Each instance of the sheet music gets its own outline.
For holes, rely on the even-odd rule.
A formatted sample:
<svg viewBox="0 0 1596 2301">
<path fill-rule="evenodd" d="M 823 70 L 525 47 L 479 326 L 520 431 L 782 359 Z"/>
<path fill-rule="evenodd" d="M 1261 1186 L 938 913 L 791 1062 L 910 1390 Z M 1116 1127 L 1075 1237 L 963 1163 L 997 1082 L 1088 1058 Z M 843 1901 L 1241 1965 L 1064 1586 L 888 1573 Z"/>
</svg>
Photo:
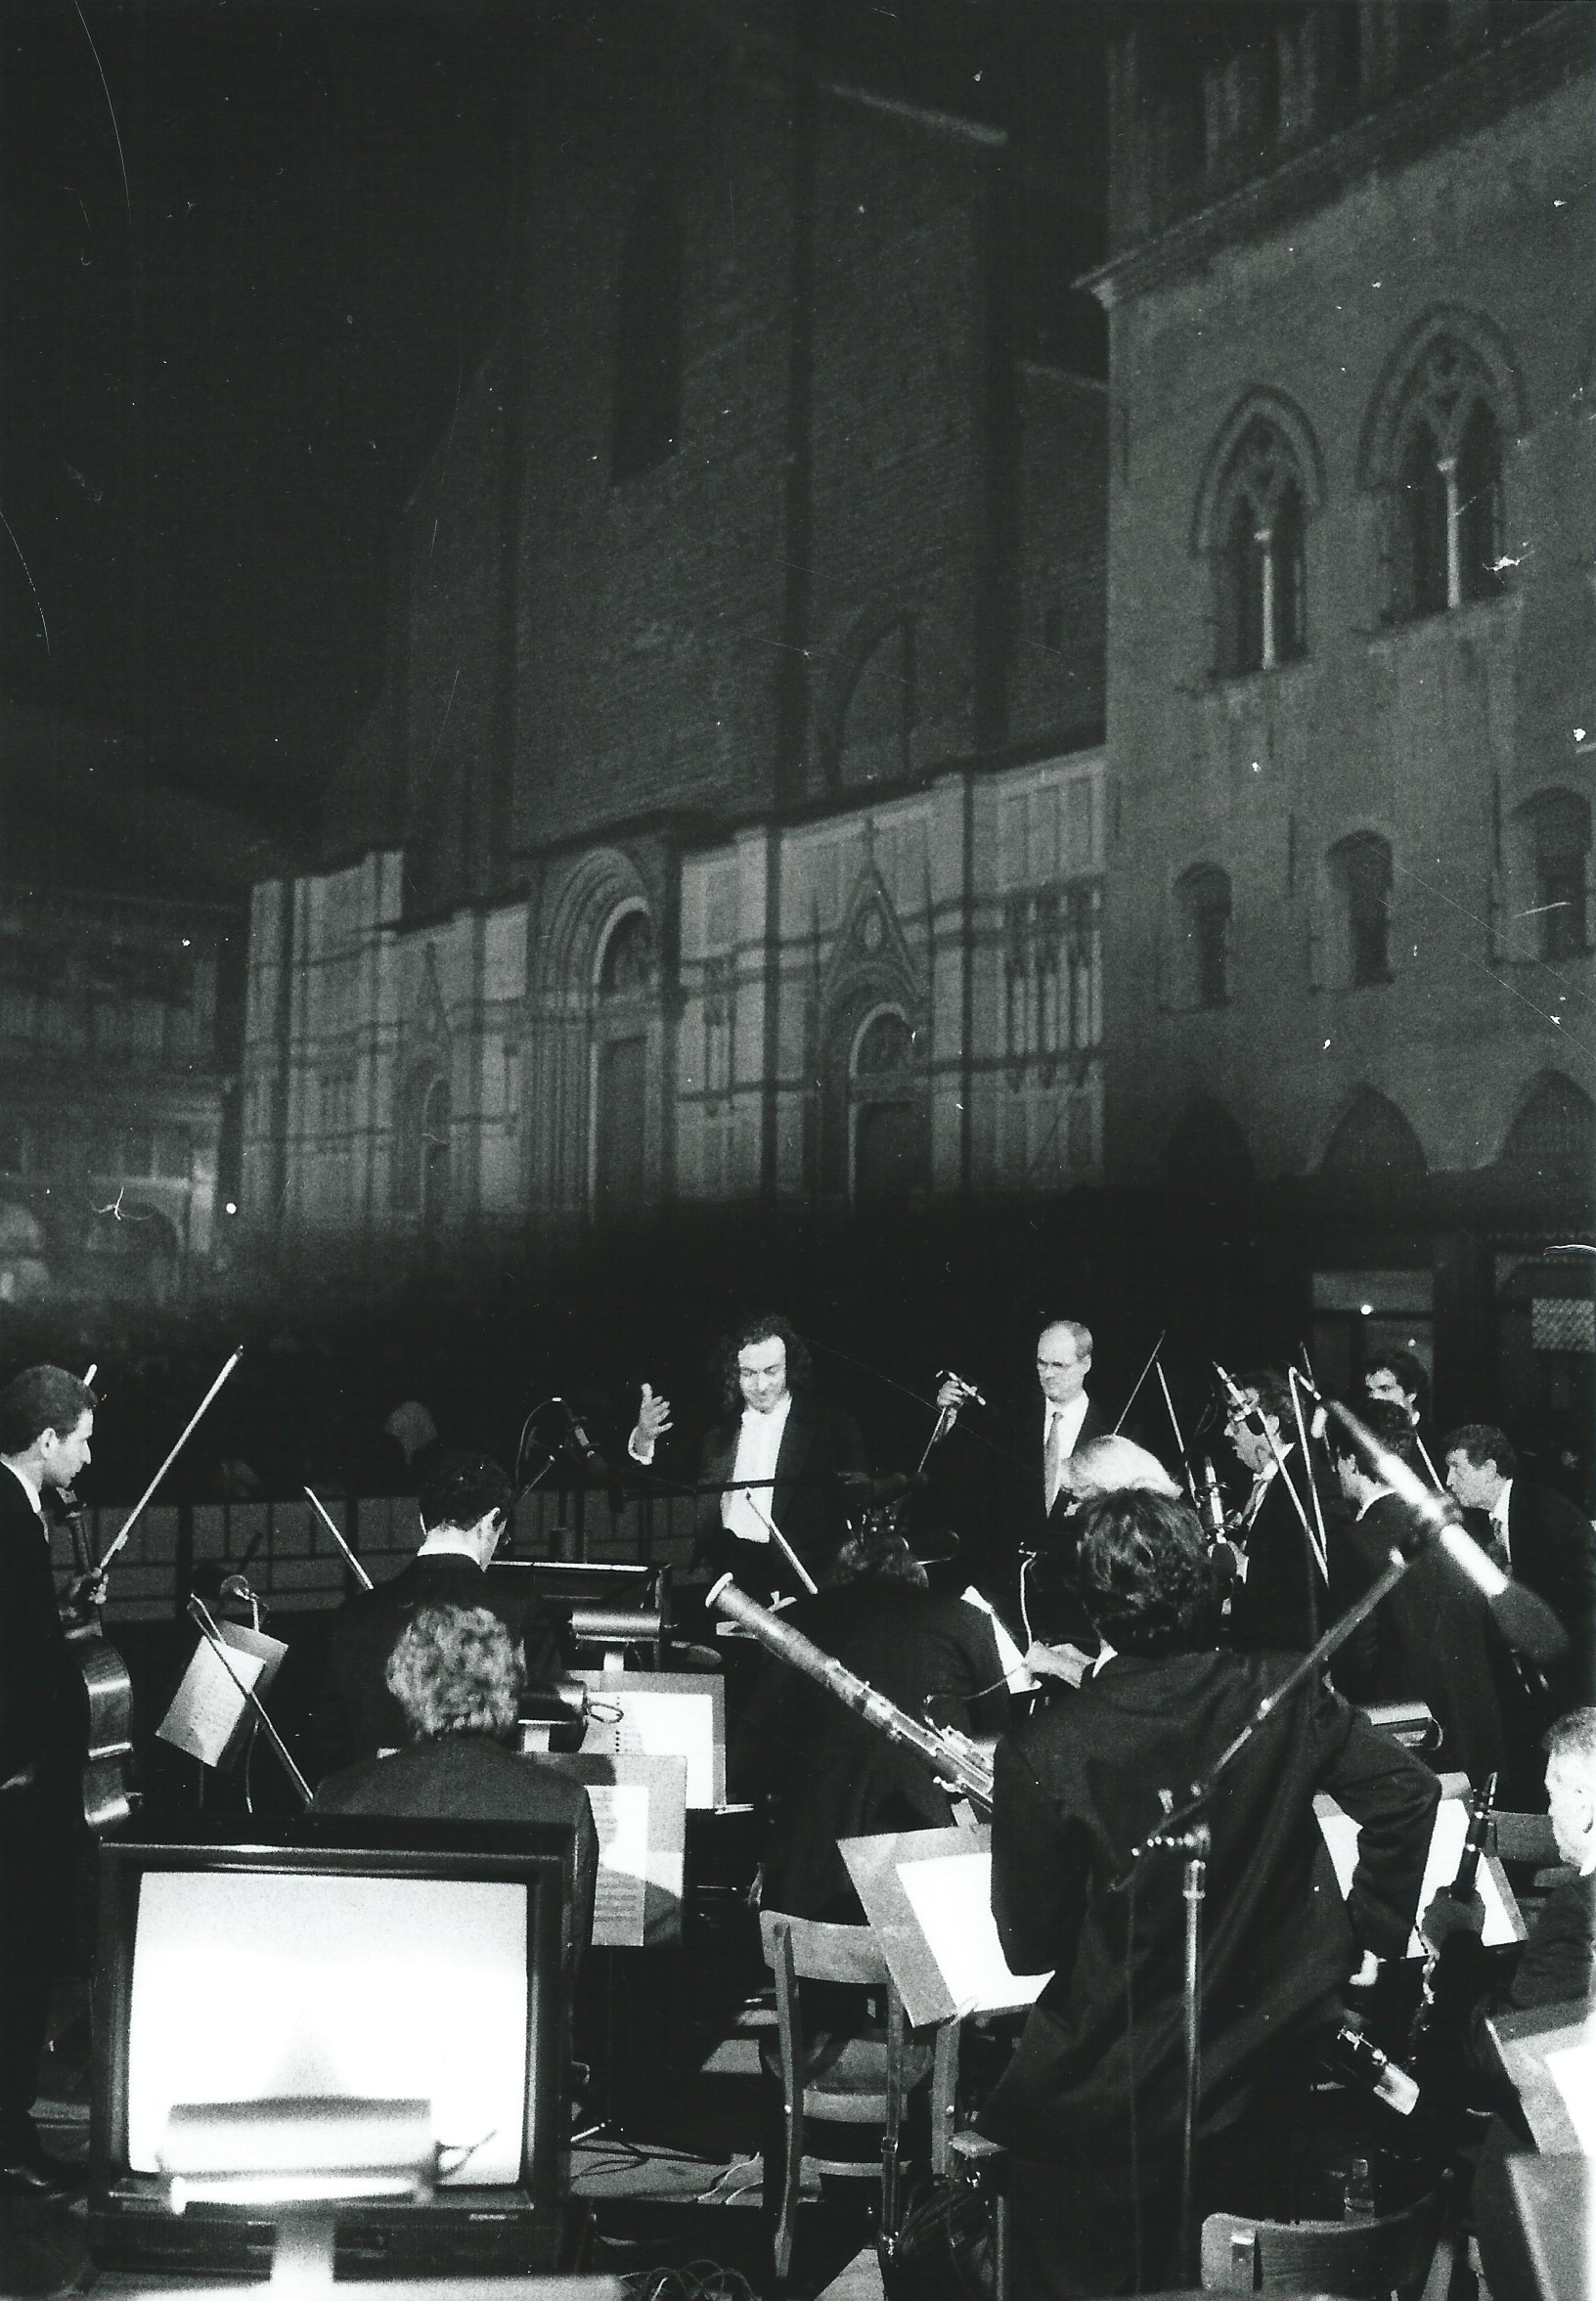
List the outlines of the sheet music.
<svg viewBox="0 0 1596 2301">
<path fill-rule="evenodd" d="M 694 1809 L 713 1809 L 716 1804 L 716 1739 L 713 1696 L 695 1689 L 670 1693 L 656 1688 L 633 1690 L 615 1674 L 581 1673 L 593 1689 L 594 1709 L 613 1707 L 621 1712 L 618 1720 L 601 1719 L 591 1712 L 582 1747 L 585 1754 L 681 1756 L 687 1763 L 687 1805 Z"/>
<path fill-rule="evenodd" d="M 992 1622 L 1000 1665 L 1008 1689 L 1015 1694 L 1033 1691 L 1038 1682 L 1026 1663 L 1018 1647 L 1001 1618 L 984 1595 L 971 1585 L 961 1593 L 963 1601 L 985 1614 Z"/>
<path fill-rule="evenodd" d="M 1014 2010 L 1034 2003 L 1051 1975 L 1015 1975 L 1005 1962 L 991 1908 L 991 1851 L 973 1851 L 897 1865 L 902 1885 L 944 1977 L 951 1999 L 961 2013 Z"/>
<path fill-rule="evenodd" d="M 202 1637 L 164 1718 L 155 1730 L 158 1736 L 212 1768 L 221 1765 L 244 1722 L 248 1702 L 210 1644 Z M 233 1623 L 217 1624 L 235 1676 L 243 1685 L 263 1692 L 288 1650 L 281 1641 Z"/>
<path fill-rule="evenodd" d="M 1468 1807 L 1462 1799 L 1446 1797 L 1437 1807 L 1431 1843 L 1418 1902 L 1418 1917 L 1422 1917 L 1435 1893 L 1450 1886 L 1457 1873 L 1468 1824 Z M 1357 1855 L 1358 1825 L 1326 1795 L 1316 1802 L 1316 1813 L 1344 1899 L 1350 1892 Z M 1487 1947 L 1518 1942 L 1524 1931 L 1504 1903 L 1489 1864 L 1481 1862 L 1476 1883 L 1485 1907 L 1483 1941 Z M 1422 1958 L 1427 1947 L 1416 1924 L 1405 1954 Z"/>
<path fill-rule="evenodd" d="M 589 1783 L 585 1785 L 598 1838 L 598 1854 L 592 1940 L 599 1946 L 642 1947 L 643 1943 L 648 1859 L 648 1788 L 642 1784 Z"/>
</svg>

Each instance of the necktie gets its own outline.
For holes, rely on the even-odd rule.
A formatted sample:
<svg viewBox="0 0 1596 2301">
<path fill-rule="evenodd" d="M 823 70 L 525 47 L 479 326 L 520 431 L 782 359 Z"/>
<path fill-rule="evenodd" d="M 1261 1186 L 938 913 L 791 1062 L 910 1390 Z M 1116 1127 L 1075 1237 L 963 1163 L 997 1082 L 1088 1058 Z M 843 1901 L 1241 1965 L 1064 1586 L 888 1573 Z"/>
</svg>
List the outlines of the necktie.
<svg viewBox="0 0 1596 2301">
<path fill-rule="evenodd" d="M 1489 1523 L 1489 1538 L 1485 1546 L 1486 1555 L 1502 1572 L 1511 1576 L 1513 1570 L 1510 1556 L 1503 1530 L 1498 1522 L 1492 1519 Z"/>
<path fill-rule="evenodd" d="M 1062 1416 L 1055 1412 L 1049 1419 L 1044 1451 L 1044 1490 L 1045 1510 L 1050 1513 L 1056 1500 L 1060 1485 L 1065 1456 L 1063 1442 Z"/>
</svg>

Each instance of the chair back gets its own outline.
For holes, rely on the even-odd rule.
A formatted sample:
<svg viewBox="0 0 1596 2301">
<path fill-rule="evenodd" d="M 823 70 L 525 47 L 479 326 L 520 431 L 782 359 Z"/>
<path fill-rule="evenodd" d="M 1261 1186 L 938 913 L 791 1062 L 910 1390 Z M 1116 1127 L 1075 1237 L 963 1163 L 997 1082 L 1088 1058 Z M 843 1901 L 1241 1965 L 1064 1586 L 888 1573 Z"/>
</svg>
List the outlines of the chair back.
<svg viewBox="0 0 1596 2301">
<path fill-rule="evenodd" d="M 887 1966 L 872 1928 L 864 1925 L 840 1925 L 799 1919 L 779 1912 L 762 1911 L 760 1922 L 765 1964 L 779 1977 L 783 1965 L 790 1956 L 789 1971 L 798 1978 L 869 1986 L 879 1985 L 888 1978 Z"/>
<path fill-rule="evenodd" d="M 1226 2213 L 1213 2213 L 1203 2222 L 1201 2272 L 1203 2289 L 1226 2291 L 1285 2291 L 1349 2297 L 1349 2301 L 1378 2301 L 1378 2297 L 1396 2295 L 1402 2301 L 1422 2291 L 1437 2242 L 1440 2200 L 1434 2193 L 1402 2211 L 1369 2220 L 1282 2223 Z"/>
</svg>

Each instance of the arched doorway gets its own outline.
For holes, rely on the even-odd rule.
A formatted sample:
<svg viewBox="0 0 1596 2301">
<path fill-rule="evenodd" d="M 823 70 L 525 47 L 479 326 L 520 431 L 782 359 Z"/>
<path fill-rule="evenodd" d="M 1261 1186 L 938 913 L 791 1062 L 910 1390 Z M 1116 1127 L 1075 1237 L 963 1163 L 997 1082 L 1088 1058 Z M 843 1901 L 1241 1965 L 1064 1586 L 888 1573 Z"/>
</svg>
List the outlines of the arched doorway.
<svg viewBox="0 0 1596 2301">
<path fill-rule="evenodd" d="M 899 1007 L 880 1007 L 865 1017 L 855 1035 L 849 1064 L 850 1192 L 855 1205 L 876 1205 L 926 1190 L 929 1179 L 929 1131 L 924 1085 L 915 1059 L 914 1032 Z"/>
<path fill-rule="evenodd" d="M 643 1209 L 647 1194 L 647 1061 L 649 1031 L 656 1003 L 656 967 L 653 930 L 647 912 L 640 907 L 621 913 L 605 940 L 598 964 L 594 1023 L 592 1191 L 594 1217 L 600 1222 L 629 1219 Z"/>
</svg>

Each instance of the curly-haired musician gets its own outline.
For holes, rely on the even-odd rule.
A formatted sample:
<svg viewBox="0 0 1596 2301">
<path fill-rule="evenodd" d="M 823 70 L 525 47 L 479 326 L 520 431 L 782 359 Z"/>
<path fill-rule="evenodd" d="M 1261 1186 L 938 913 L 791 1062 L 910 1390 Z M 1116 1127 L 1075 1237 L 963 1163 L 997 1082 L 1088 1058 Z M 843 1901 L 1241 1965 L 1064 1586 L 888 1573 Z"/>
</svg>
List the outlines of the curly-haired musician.
<svg viewBox="0 0 1596 2301">
<path fill-rule="evenodd" d="M 1178 1794 L 1210 1768 L 1291 1666 L 1281 1656 L 1220 1654 L 1208 1639 L 1209 1568 L 1198 1520 L 1182 1502 L 1130 1489 L 1088 1502 L 1079 1514 L 1081 1588 L 1104 1647 L 1082 1686 L 998 1744 L 995 1776 L 993 1905 L 1005 1954 L 1017 1972 L 1051 1974 L 981 2122 L 1012 2149 L 1020 2295 L 1103 2294 L 1175 2279 L 1175 2249 L 1182 2091 L 1182 1862 L 1176 1852 L 1142 1855 L 1128 1890 L 1115 1888 L 1164 1811 L 1161 1791 Z M 1204 1919 L 1202 2088 L 1197 2125 L 1198 2204 L 1266 2212 L 1277 2198 L 1274 2151 L 1361 1950 L 1402 1955 L 1412 1921 L 1439 1787 L 1422 1766 L 1321 1685 L 1288 1699 L 1230 1766 L 1206 1814 L 1213 1833 Z M 1326 1790 L 1362 1825 L 1357 1867 L 1346 1906 L 1323 1874 L 1312 1799 Z"/>
</svg>

